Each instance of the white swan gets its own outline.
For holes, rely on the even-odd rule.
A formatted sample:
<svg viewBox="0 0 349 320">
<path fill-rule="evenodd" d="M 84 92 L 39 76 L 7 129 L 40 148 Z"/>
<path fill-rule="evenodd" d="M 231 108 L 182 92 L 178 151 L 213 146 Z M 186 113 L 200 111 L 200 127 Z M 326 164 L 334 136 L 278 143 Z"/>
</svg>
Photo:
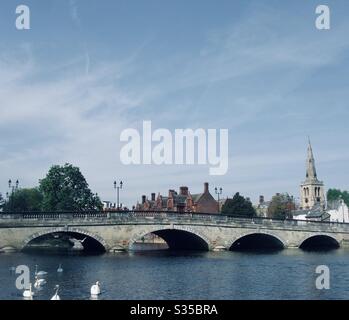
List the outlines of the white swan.
<svg viewBox="0 0 349 320">
<path fill-rule="evenodd" d="M 98 280 L 94 286 L 93 284 L 90 291 L 92 296 L 96 296 L 100 294 L 101 293 L 100 284 Z"/>
<path fill-rule="evenodd" d="M 62 273 L 63 271 L 62 264 L 59 264 L 59 266 L 57 270 L 58 273 Z"/>
<path fill-rule="evenodd" d="M 30 282 L 29 289 L 27 289 L 23 292 L 23 296 L 24 298 L 28 298 L 32 299 L 34 295 L 34 292 L 32 290 L 32 285 Z"/>
<path fill-rule="evenodd" d="M 42 277 L 48 274 L 46 273 L 48 272 L 43 271 L 39 271 L 38 273 L 38 265 L 36 265 L 35 274 L 35 276 Z"/>
<path fill-rule="evenodd" d="M 86 236 L 84 239 L 80 240 L 74 238 L 70 238 L 69 241 L 73 244 L 73 248 L 72 246 L 71 250 L 77 250 L 82 251 L 84 248 L 83 244 L 84 242 L 87 238 Z"/>
<path fill-rule="evenodd" d="M 55 293 L 50 300 L 61 300 L 59 295 L 58 294 L 59 289 L 59 285 L 56 285 L 55 289 Z"/>
<path fill-rule="evenodd" d="M 43 285 L 46 284 L 46 280 L 44 279 L 39 279 L 38 276 L 35 276 L 35 281 L 34 286 L 35 288 L 39 288 Z"/>
</svg>

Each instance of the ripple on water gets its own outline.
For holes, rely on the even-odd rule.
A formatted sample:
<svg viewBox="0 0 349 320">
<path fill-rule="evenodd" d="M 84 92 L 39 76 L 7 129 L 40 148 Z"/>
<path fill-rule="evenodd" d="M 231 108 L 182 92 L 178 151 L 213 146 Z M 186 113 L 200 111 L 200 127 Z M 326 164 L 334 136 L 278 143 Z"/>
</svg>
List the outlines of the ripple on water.
<svg viewBox="0 0 349 320">
<path fill-rule="evenodd" d="M 7 290 L 0 290 L 0 299 L 22 299 L 22 292 L 16 289 L 15 284 L 16 275 L 13 268 L 19 265 L 28 265 L 32 272 L 31 276 L 34 283 L 35 264 L 42 270 L 47 271 L 47 283 L 40 291 L 35 290 L 35 299 L 45 300 L 53 297 L 55 285 L 60 285 L 60 295 L 62 299 L 90 299 L 90 287 L 97 281 L 101 282 L 102 294 L 98 299 L 255 299 L 347 299 L 349 284 L 349 250 L 340 249 L 335 251 L 325 252 L 305 252 L 301 250 L 286 250 L 272 253 L 268 252 L 174 252 L 169 251 L 120 253 L 116 254 L 90 255 L 79 253 L 45 253 L 40 252 L 0 254 L 0 285 Z M 321 264 L 329 265 L 331 272 L 331 290 L 316 290 L 315 285 L 315 267 Z M 60 263 L 63 268 L 63 273 L 56 272 Z"/>
</svg>

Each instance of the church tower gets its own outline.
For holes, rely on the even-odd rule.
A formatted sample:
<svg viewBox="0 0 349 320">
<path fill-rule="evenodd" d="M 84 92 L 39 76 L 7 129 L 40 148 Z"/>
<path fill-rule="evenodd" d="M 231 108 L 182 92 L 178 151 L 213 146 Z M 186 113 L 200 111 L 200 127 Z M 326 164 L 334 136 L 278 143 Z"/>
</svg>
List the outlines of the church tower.
<svg viewBox="0 0 349 320">
<path fill-rule="evenodd" d="M 309 142 L 307 154 L 306 171 L 306 177 L 305 181 L 301 185 L 301 209 L 311 209 L 315 206 L 319 206 L 323 209 L 325 205 L 324 186 L 323 182 L 318 180 L 312 148 L 310 140 Z"/>
</svg>

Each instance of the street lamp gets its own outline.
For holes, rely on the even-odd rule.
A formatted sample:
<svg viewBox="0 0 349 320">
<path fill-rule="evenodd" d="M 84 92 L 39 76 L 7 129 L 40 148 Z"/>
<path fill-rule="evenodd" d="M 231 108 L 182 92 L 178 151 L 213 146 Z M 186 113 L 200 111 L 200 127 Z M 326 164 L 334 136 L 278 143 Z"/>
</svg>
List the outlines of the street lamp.
<svg viewBox="0 0 349 320">
<path fill-rule="evenodd" d="M 117 210 L 119 210 L 120 206 L 119 198 L 120 196 L 120 189 L 124 188 L 123 187 L 123 183 L 124 182 L 120 181 L 119 186 L 115 180 L 114 182 L 114 189 L 118 190 L 117 191 Z"/>
<path fill-rule="evenodd" d="M 9 178 L 8 185 L 12 195 L 13 191 L 14 192 L 18 190 L 19 184 L 19 180 L 17 179 L 14 186 L 13 184 L 12 186 L 12 180 L 10 179 Z"/>
<path fill-rule="evenodd" d="M 220 188 L 215 187 L 215 194 L 217 194 L 218 200 L 218 212 L 220 212 L 220 195 L 222 194 L 222 190 L 221 186 Z"/>
</svg>

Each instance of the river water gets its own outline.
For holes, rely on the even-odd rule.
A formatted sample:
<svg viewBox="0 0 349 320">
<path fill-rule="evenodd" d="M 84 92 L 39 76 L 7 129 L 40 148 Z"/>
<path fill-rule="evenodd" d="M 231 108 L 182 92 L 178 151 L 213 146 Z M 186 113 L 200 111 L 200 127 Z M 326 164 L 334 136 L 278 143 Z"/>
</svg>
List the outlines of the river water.
<svg viewBox="0 0 349 320">
<path fill-rule="evenodd" d="M 349 299 L 349 249 L 341 249 L 325 252 L 307 252 L 296 248 L 275 252 L 191 252 L 151 251 L 95 255 L 86 255 L 82 253 L 45 252 L 15 253 L 0 254 L 0 299 L 22 299 L 22 292 L 15 287 L 16 275 L 12 268 L 21 265 L 28 265 L 33 275 L 37 264 L 39 269 L 47 272 L 47 283 L 33 298 L 46 300 L 52 296 L 55 285 L 60 284 L 60 297 L 65 300 L 80 299 L 90 299 L 89 289 L 97 280 L 101 282 L 102 294 L 99 299 L 129 300 L 134 299 L 237 299 Z M 330 290 L 316 290 L 315 282 L 317 275 L 314 271 L 318 265 L 327 265 L 330 269 Z M 56 270 L 61 262 L 64 270 L 60 275 Z"/>
</svg>

